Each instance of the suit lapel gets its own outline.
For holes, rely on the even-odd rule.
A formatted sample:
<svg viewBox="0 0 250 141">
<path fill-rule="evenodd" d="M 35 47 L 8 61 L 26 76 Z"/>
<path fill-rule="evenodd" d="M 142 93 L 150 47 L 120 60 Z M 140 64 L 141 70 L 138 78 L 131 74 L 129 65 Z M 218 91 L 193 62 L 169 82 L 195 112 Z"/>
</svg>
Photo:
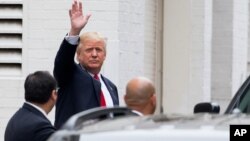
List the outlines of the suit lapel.
<svg viewBox="0 0 250 141">
<path fill-rule="evenodd" d="M 100 97 L 101 87 L 101 83 L 97 80 L 95 80 L 92 76 L 92 79 L 94 86 L 96 96 L 98 100 L 98 103 L 100 103 Z"/>
<path fill-rule="evenodd" d="M 87 73 L 85 74 L 90 77 L 92 81 L 94 88 L 96 97 L 98 101 L 99 104 L 100 102 L 100 97 L 101 87 L 101 83 L 97 80 L 94 79 L 87 71 L 84 67 L 79 64 L 78 65 L 80 69 L 81 69 L 83 73 Z"/>
<path fill-rule="evenodd" d="M 114 105 L 115 105 L 114 99 L 115 100 L 116 99 L 114 90 L 113 89 L 106 78 L 105 77 L 101 75 L 102 79 L 106 86 L 110 94 Z"/>
</svg>

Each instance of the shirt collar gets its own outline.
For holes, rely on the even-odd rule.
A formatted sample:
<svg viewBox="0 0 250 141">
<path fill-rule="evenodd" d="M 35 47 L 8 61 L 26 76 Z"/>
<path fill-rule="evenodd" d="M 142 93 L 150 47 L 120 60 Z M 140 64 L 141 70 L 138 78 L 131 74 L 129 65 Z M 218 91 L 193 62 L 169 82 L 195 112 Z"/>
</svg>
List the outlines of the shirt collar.
<svg viewBox="0 0 250 141">
<path fill-rule="evenodd" d="M 87 71 L 93 78 L 94 76 L 94 74 L 88 71 L 80 64 L 79 64 L 82 69 L 82 70 Z M 99 73 L 97 74 L 100 79 L 101 77 L 101 73 Z"/>
<path fill-rule="evenodd" d="M 139 116 L 143 116 L 144 115 L 140 112 L 135 110 L 132 110 L 132 112 L 138 114 Z"/>
<path fill-rule="evenodd" d="M 48 118 L 48 116 L 44 110 L 38 106 L 32 103 L 26 101 L 25 103 L 29 104 L 30 105 L 38 110 L 47 118 Z"/>
<path fill-rule="evenodd" d="M 101 74 L 99 73 L 97 74 L 100 79 L 101 79 Z M 94 76 L 94 74 L 93 74 L 89 72 L 88 72 L 93 78 Z"/>
</svg>

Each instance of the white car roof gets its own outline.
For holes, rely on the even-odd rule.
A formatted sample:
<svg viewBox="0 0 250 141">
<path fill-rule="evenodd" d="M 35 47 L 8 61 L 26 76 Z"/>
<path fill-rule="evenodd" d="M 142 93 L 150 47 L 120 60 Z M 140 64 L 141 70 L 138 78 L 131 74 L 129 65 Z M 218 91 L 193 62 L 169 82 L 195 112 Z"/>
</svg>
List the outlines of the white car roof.
<svg viewBox="0 0 250 141">
<path fill-rule="evenodd" d="M 213 141 L 229 141 L 229 125 L 248 124 L 250 123 L 250 116 L 245 114 L 216 115 L 210 114 L 199 114 L 187 116 L 179 115 L 160 115 L 138 117 L 132 116 L 120 117 L 122 118 L 109 119 L 101 121 L 91 120 L 80 125 L 81 129 L 72 131 L 63 130 L 58 132 L 58 136 L 78 136 L 78 141 L 101 141 L 99 140 L 108 141 L 115 141 L 119 138 L 119 141 L 164 141 L 168 140 L 173 141 Z"/>
</svg>

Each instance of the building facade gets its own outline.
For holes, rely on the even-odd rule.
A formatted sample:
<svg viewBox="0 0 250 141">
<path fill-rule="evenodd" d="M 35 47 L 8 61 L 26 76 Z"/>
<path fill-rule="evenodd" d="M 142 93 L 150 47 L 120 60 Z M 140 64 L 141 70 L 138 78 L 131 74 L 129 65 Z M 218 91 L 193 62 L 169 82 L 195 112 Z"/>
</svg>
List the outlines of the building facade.
<svg viewBox="0 0 250 141">
<path fill-rule="evenodd" d="M 248 75 L 249 66 L 249 40 L 249 0 L 208 0 L 204 1 L 198 0 L 82 0 L 85 13 L 91 13 L 92 15 L 84 31 L 98 31 L 104 34 L 108 38 L 107 51 L 107 57 L 103 68 L 102 73 L 109 78 L 118 86 L 121 105 L 124 105 L 123 98 L 125 91 L 125 86 L 129 79 L 136 76 L 145 76 L 151 79 L 155 83 L 157 90 L 157 112 L 191 114 L 195 104 L 202 101 L 214 101 L 222 105 L 222 112 L 238 88 Z M 21 106 L 24 101 L 24 96 L 23 83 L 26 76 L 30 73 L 39 70 L 49 70 L 52 74 L 54 60 L 56 53 L 63 38 L 69 30 L 70 26 L 68 12 L 72 2 L 71 0 L 0 0 L 0 121 L 0 140 L 3 139 L 4 130 L 9 119 L 17 109 Z M 52 122 L 55 119 L 53 110 L 49 115 Z"/>
</svg>

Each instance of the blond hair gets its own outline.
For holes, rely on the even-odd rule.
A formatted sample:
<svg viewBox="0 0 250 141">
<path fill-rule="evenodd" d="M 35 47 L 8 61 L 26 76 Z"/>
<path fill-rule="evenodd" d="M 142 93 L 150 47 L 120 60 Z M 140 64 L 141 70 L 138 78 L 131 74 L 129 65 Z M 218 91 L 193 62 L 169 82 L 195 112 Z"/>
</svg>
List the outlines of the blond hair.
<svg viewBox="0 0 250 141">
<path fill-rule="evenodd" d="M 101 33 L 97 32 L 86 32 L 80 35 L 80 40 L 79 44 L 77 48 L 77 52 L 79 51 L 82 46 L 83 48 L 83 44 L 88 40 L 103 41 L 104 43 L 104 49 L 106 53 L 107 38 L 102 35 Z"/>
</svg>

